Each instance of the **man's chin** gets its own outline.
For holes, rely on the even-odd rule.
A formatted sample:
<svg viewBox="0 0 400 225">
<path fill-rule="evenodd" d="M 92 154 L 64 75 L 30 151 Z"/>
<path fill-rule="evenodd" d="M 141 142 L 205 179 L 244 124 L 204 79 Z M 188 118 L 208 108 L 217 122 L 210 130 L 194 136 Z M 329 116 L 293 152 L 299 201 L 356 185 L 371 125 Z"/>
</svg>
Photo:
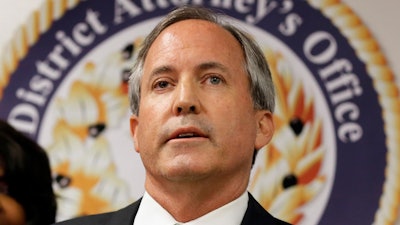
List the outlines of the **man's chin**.
<svg viewBox="0 0 400 225">
<path fill-rule="evenodd" d="M 181 164 L 177 166 L 176 165 L 163 171 L 163 174 L 168 180 L 176 182 L 191 182 L 200 181 L 205 179 L 210 176 L 210 175 L 214 173 L 208 168 L 200 167 L 202 168 L 196 167 L 193 164 L 191 165 L 184 164 L 184 165 Z"/>
</svg>

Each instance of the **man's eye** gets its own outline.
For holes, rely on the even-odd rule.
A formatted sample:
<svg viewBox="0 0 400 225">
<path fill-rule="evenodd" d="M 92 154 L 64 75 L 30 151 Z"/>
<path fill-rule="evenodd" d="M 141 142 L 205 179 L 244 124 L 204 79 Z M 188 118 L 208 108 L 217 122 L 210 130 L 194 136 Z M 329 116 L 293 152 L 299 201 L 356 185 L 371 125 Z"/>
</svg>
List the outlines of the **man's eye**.
<svg viewBox="0 0 400 225">
<path fill-rule="evenodd" d="M 169 86 L 169 82 L 165 81 L 160 81 L 156 83 L 154 87 L 157 89 L 163 89 Z"/>
<path fill-rule="evenodd" d="M 209 82 L 212 84 L 216 85 L 221 83 L 221 78 L 220 78 L 216 76 L 211 76 L 213 77 L 209 77 Z"/>
</svg>

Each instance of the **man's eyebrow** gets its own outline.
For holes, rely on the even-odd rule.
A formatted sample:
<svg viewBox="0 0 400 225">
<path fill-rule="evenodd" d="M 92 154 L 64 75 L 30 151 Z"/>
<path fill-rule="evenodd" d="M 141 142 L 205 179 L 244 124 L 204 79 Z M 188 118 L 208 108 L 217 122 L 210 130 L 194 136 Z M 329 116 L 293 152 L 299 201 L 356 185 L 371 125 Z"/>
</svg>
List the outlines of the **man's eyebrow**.
<svg viewBox="0 0 400 225">
<path fill-rule="evenodd" d="M 151 77 L 166 73 L 169 73 L 174 70 L 173 69 L 172 67 L 167 65 L 162 65 L 164 66 L 160 66 L 153 69 L 150 74 Z"/>
<path fill-rule="evenodd" d="M 201 70 L 214 69 L 218 69 L 224 72 L 227 72 L 228 70 L 228 68 L 224 65 L 218 62 L 212 61 L 208 62 L 202 63 L 196 67 L 198 68 L 196 69 Z"/>
<path fill-rule="evenodd" d="M 218 62 L 212 61 L 209 62 L 206 62 L 202 63 L 197 66 L 196 65 L 196 70 L 201 71 L 207 70 L 210 69 L 218 69 L 224 72 L 228 72 L 228 68 L 224 65 Z M 168 65 L 163 65 L 153 69 L 150 74 L 150 77 L 153 77 L 161 74 L 170 73 L 174 71 L 175 70 L 172 66 Z"/>
</svg>

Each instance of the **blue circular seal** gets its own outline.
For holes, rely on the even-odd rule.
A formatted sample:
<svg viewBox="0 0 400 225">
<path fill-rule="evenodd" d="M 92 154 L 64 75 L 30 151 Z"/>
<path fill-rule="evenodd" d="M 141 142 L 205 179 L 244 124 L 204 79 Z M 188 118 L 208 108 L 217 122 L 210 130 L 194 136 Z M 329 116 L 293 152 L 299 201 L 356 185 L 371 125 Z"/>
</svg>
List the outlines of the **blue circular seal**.
<svg viewBox="0 0 400 225">
<path fill-rule="evenodd" d="M 11 74 L 0 103 L 0 117 L 5 118 L 18 129 L 40 142 L 48 150 L 55 176 L 55 189 L 60 194 L 70 201 L 59 201 L 59 220 L 86 214 L 116 209 L 139 197 L 143 190 L 144 173 L 138 156 L 133 155 L 127 120 L 129 116 L 126 87 L 130 69 L 141 41 L 162 16 L 183 3 L 201 5 L 223 12 L 232 23 L 236 23 L 252 35 L 264 50 L 273 72 L 278 94 L 276 118 L 277 133 L 270 145 L 265 147 L 257 159 L 249 189 L 269 212 L 294 224 L 373 224 L 379 208 L 384 186 L 387 151 L 387 138 L 380 93 L 376 89 L 367 65 L 341 29 L 326 15 L 306 1 L 183 1 L 152 1 L 106 0 L 100 4 L 94 0 L 85 0 L 66 10 L 32 45 Z M 128 149 L 122 154 L 114 149 Z"/>
</svg>

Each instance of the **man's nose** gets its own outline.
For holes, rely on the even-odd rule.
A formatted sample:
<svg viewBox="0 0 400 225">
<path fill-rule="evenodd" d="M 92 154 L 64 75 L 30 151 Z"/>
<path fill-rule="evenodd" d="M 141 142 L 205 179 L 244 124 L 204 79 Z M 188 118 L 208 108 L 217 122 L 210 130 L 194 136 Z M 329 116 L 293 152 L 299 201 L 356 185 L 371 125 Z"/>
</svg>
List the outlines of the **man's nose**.
<svg viewBox="0 0 400 225">
<path fill-rule="evenodd" d="M 198 95 L 198 90 L 195 86 L 195 85 L 188 82 L 183 82 L 177 85 L 176 91 L 175 102 L 173 108 L 174 112 L 176 115 L 189 114 L 195 114 L 199 113 L 200 107 L 200 105 Z"/>
</svg>

